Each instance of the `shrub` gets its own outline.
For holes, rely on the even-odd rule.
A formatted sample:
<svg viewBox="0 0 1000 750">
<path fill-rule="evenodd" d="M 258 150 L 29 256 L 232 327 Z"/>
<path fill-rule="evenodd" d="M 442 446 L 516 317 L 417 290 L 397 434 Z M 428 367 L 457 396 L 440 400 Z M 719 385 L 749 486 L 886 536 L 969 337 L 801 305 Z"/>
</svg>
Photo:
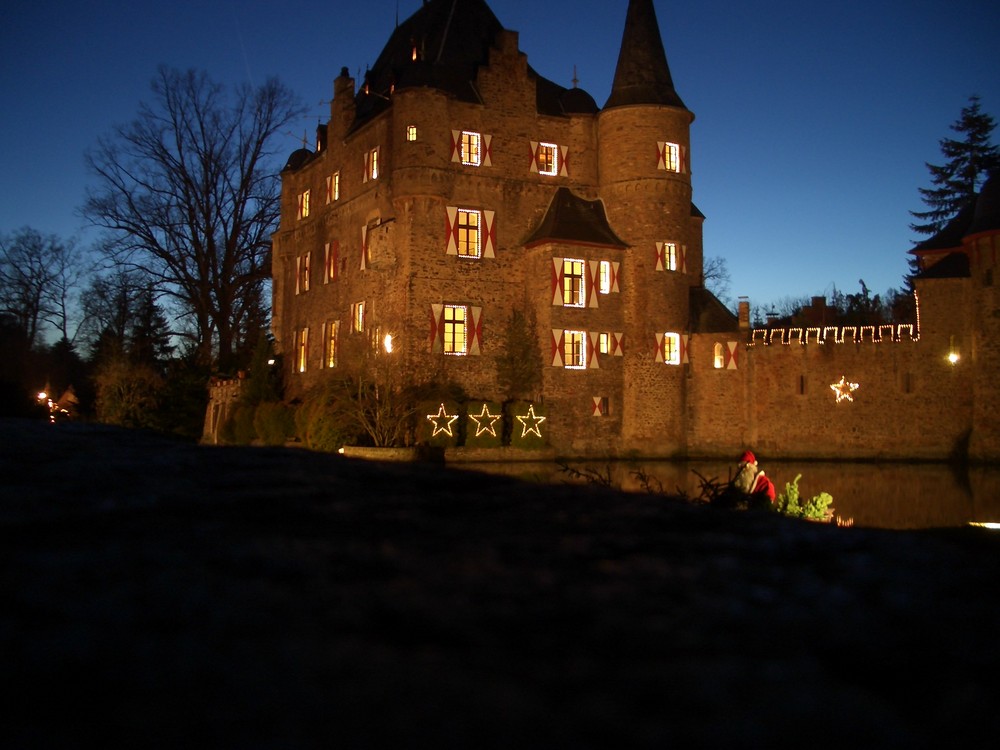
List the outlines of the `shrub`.
<svg viewBox="0 0 1000 750">
<path fill-rule="evenodd" d="M 294 434 L 295 425 L 293 411 L 280 402 L 262 402 L 257 405 L 254 415 L 253 424 L 256 435 L 264 445 L 283 445 L 289 437 Z"/>
<path fill-rule="evenodd" d="M 220 440 L 226 444 L 235 445 L 249 445 L 256 439 L 257 435 L 254 425 L 255 408 L 246 404 L 238 403 L 232 409 L 229 416 L 220 431 Z"/>
<path fill-rule="evenodd" d="M 804 502 L 801 503 L 798 484 L 802 474 L 798 474 L 792 482 L 786 483 L 785 491 L 777 495 L 774 504 L 775 510 L 787 516 L 812 520 L 827 521 L 831 520 L 833 516 L 833 509 L 831 508 L 832 496 L 825 492 L 819 494 Z"/>
</svg>

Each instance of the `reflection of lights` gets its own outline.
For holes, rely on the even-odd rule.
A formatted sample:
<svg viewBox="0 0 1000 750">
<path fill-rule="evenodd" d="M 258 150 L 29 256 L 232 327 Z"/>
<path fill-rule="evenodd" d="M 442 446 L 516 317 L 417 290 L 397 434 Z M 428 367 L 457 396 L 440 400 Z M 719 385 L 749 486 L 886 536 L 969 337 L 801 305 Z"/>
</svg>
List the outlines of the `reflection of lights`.
<svg viewBox="0 0 1000 750">
<path fill-rule="evenodd" d="M 846 381 L 846 376 L 842 376 L 839 382 L 829 385 L 836 395 L 836 403 L 846 400 L 853 403 L 853 397 L 852 393 L 859 388 L 859 384 Z"/>
<path fill-rule="evenodd" d="M 1000 522 L 970 522 L 969 525 L 972 526 L 980 527 L 992 530 L 1000 530 Z"/>
<path fill-rule="evenodd" d="M 960 357 L 959 351 L 955 344 L 953 335 L 951 335 L 949 343 L 949 352 L 946 358 L 950 364 L 955 365 L 959 361 Z"/>
</svg>

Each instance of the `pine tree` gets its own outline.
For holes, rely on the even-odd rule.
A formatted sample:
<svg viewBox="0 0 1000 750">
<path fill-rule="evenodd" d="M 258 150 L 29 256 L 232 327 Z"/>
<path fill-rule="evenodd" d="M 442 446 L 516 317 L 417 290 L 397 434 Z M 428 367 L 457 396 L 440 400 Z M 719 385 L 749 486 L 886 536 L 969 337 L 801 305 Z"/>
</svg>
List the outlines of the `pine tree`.
<svg viewBox="0 0 1000 750">
<path fill-rule="evenodd" d="M 1000 149 L 990 143 L 991 135 L 996 125 L 994 118 L 988 114 L 981 112 L 979 96 L 973 94 L 969 101 L 969 105 L 963 108 L 959 120 L 950 126 L 954 132 L 964 135 L 961 140 L 945 138 L 940 141 L 942 153 L 947 160 L 943 165 L 926 164 L 931 174 L 932 188 L 919 188 L 922 200 L 929 208 L 925 211 L 910 211 L 911 215 L 919 221 L 910 225 L 911 230 L 923 235 L 935 235 L 972 200 L 991 172 L 1000 171 Z"/>
</svg>

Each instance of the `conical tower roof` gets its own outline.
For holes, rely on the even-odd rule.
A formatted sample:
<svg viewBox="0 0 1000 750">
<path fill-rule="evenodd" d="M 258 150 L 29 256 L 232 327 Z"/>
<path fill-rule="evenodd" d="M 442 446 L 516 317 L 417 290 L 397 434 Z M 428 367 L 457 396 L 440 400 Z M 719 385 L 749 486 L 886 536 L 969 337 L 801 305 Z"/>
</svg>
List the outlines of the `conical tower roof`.
<svg viewBox="0 0 1000 750">
<path fill-rule="evenodd" d="M 686 109 L 673 84 L 652 0 L 630 0 L 628 7 L 620 52 L 611 93 L 604 108 L 642 104 L 666 105 Z"/>
</svg>

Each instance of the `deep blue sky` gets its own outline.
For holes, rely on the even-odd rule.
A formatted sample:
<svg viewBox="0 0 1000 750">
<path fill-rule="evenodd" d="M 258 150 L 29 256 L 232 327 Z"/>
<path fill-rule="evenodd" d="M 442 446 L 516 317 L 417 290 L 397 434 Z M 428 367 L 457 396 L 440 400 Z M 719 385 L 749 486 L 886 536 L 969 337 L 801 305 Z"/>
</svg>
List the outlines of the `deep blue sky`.
<svg viewBox="0 0 1000 750">
<path fill-rule="evenodd" d="M 974 92 L 980 94 L 984 111 L 1000 119 L 1000 4 L 992 0 L 845 0 L 837 2 L 702 0 L 656 0 L 655 5 L 676 88 L 696 117 L 692 130 L 693 199 L 705 215 L 705 253 L 727 259 L 734 295 L 748 295 L 755 304 L 858 288 L 859 278 L 876 292 L 901 285 L 912 240 L 909 211 L 921 208 L 917 187 L 930 185 L 924 162 L 941 162 L 939 144 Z M 13 0 L 0 14 L 0 233 L 26 226 L 91 241 L 77 212 L 89 180 L 82 154 L 115 125 L 132 120 L 159 64 L 205 69 L 218 82 L 259 82 L 274 74 L 302 97 L 314 111 L 296 130 L 299 136 L 327 118 L 333 80 L 344 65 L 356 76 L 374 62 L 395 24 L 417 10 L 422 0 L 331 2 L 209 0 L 56 2 Z M 520 45 L 534 69 L 563 85 L 570 86 L 575 64 L 580 84 L 602 105 L 610 92 L 627 0 L 493 0 L 490 4 L 503 26 L 520 32 Z M 288 151 L 297 146 L 289 133 Z"/>
</svg>

